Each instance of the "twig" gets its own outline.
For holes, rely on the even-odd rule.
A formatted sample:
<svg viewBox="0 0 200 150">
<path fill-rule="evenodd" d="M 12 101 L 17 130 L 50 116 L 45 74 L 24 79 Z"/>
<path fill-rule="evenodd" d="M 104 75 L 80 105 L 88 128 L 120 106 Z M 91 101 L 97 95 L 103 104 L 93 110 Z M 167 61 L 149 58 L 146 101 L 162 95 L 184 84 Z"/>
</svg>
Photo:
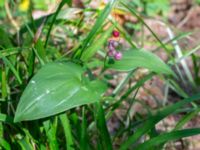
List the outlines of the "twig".
<svg viewBox="0 0 200 150">
<path fill-rule="evenodd" d="M 9 5 L 7 0 L 6 0 L 4 4 L 5 6 L 6 13 L 8 17 L 8 18 L 11 22 L 11 23 L 15 28 L 17 32 L 18 32 L 20 28 L 17 23 L 12 16 L 12 15 L 10 11 Z"/>
</svg>

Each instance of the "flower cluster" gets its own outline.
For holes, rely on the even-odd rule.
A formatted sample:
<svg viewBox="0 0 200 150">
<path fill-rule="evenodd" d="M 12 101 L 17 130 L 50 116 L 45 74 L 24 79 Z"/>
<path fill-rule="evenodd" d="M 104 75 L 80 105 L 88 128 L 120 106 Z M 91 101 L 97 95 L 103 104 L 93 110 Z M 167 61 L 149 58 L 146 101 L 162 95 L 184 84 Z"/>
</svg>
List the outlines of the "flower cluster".
<svg viewBox="0 0 200 150">
<path fill-rule="evenodd" d="M 108 55 L 110 57 L 114 57 L 115 60 L 121 60 L 122 58 L 122 53 L 121 52 L 116 50 L 116 49 L 119 45 L 118 41 L 114 40 L 110 40 L 108 44 L 108 50 L 109 48 Z M 114 30 L 112 34 L 114 38 L 118 38 L 120 35 L 120 33 L 118 31 Z"/>
</svg>

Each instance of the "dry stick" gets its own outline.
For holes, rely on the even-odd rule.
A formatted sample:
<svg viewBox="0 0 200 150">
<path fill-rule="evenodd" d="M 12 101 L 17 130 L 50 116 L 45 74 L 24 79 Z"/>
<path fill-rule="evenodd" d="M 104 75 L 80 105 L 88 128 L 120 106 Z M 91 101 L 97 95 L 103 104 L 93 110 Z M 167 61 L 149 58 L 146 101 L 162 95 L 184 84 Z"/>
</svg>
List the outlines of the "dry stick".
<svg viewBox="0 0 200 150">
<path fill-rule="evenodd" d="M 8 1 L 6 0 L 4 4 L 5 6 L 6 13 L 8 17 L 8 18 L 11 22 L 11 23 L 15 28 L 17 32 L 18 32 L 20 28 L 15 20 L 14 20 L 10 11 Z"/>
<path fill-rule="evenodd" d="M 6 0 L 4 4 L 6 12 L 7 15 L 9 20 L 10 20 L 11 24 L 13 25 L 16 30 L 17 34 L 17 40 L 18 46 L 20 42 L 19 37 L 19 32 L 20 28 L 17 23 L 12 16 L 11 12 L 10 11 L 9 5 L 7 0 Z"/>
</svg>

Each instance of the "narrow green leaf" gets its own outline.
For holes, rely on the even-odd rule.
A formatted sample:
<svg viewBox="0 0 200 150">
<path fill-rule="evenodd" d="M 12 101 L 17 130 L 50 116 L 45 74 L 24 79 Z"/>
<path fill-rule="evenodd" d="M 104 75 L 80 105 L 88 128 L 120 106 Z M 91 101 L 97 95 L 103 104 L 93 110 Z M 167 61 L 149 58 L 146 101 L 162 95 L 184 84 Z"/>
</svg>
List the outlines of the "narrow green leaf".
<svg viewBox="0 0 200 150">
<path fill-rule="evenodd" d="M 20 76 L 19 75 L 18 71 L 16 70 L 14 66 L 10 61 L 10 60 L 5 57 L 3 59 L 4 63 L 8 66 L 15 76 L 17 80 L 19 83 L 20 84 L 22 84 L 22 81 Z"/>
<path fill-rule="evenodd" d="M 90 150 L 88 137 L 89 137 L 88 133 L 87 132 L 87 123 L 85 111 L 85 107 L 83 107 L 82 110 L 82 118 L 81 129 L 80 127 L 81 131 L 80 145 L 80 149 L 83 150 L 87 150 L 85 149 Z"/>
<path fill-rule="evenodd" d="M 39 55 L 40 59 L 42 59 L 43 62 L 46 62 L 46 52 L 42 41 L 40 39 L 36 42 L 35 47 L 36 51 L 37 49 L 37 54 Z"/>
<path fill-rule="evenodd" d="M 70 125 L 69 120 L 66 113 L 62 114 L 59 116 L 63 127 L 64 129 L 65 136 L 66 140 L 66 149 L 69 150 L 74 150 L 73 146 L 74 146 L 73 138 L 71 130 L 71 126 Z"/>
<path fill-rule="evenodd" d="M 7 78 L 6 73 L 4 68 L 0 71 L 2 71 L 1 74 L 1 85 L 2 83 L 1 88 L 2 97 L 4 100 L 7 96 Z"/>
<path fill-rule="evenodd" d="M 151 33 L 160 44 L 161 46 L 170 57 L 171 57 L 171 56 L 167 47 L 166 46 L 159 38 L 154 32 L 151 28 L 151 27 L 148 26 L 141 16 L 140 16 L 135 12 L 134 7 L 133 8 L 131 3 L 127 4 L 126 4 L 122 2 L 121 2 L 123 6 L 129 10 L 133 15 L 134 16 L 143 24 L 144 24 L 144 25 Z"/>
<path fill-rule="evenodd" d="M 116 70 L 121 71 L 130 71 L 135 69 L 139 67 L 143 67 L 149 69 L 149 70 L 157 73 L 161 73 L 170 75 L 174 74 L 172 70 L 157 56 L 150 52 L 144 50 L 140 50 L 132 49 L 123 52 L 123 56 L 121 60 L 117 61 L 114 61 L 113 65 L 112 63 L 108 64 L 108 68 L 109 67 Z"/>
<path fill-rule="evenodd" d="M 173 131 L 169 133 L 165 133 L 160 135 L 145 142 L 141 144 L 135 148 L 133 149 L 136 150 L 145 150 L 155 146 L 159 146 L 157 145 L 165 143 L 169 141 L 176 140 L 186 137 L 193 136 L 199 134 L 200 134 L 200 128 L 194 128 L 192 129 L 186 129 L 177 131 Z"/>
<path fill-rule="evenodd" d="M 20 139 L 18 142 L 21 147 L 22 150 L 34 150 L 33 146 L 31 144 L 27 139 L 27 137 L 23 137 L 25 138 Z"/>
<path fill-rule="evenodd" d="M 97 112 L 97 117 L 96 115 L 97 121 L 97 128 L 98 128 L 101 140 L 101 141 L 103 144 L 102 146 L 105 148 L 103 149 L 112 150 L 112 144 L 109 132 L 108 132 L 105 116 L 104 111 L 100 103 L 98 103 L 96 104 Z"/>
<path fill-rule="evenodd" d="M 11 48 L 5 49 L 0 51 L 0 58 L 6 57 L 12 55 L 17 54 L 23 50 L 28 49 L 26 48 L 21 48 L 15 47 L 17 48 Z"/>
<path fill-rule="evenodd" d="M 105 19 L 107 18 L 111 11 L 114 4 L 115 0 L 113 0 L 109 3 L 108 3 L 104 9 L 105 10 L 102 10 L 95 23 L 95 24 L 85 40 L 83 42 L 81 49 L 81 51 L 77 51 L 81 53 L 78 53 L 78 57 L 81 58 L 81 56 L 87 47 L 91 44 L 94 39 L 94 38 L 97 33 L 101 28 L 104 23 Z"/>
<path fill-rule="evenodd" d="M 0 45 L 4 47 L 4 48 L 8 48 L 12 47 L 13 44 L 12 43 L 9 36 L 7 35 L 9 35 L 6 31 L 2 30 L 5 28 L 1 26 L 0 27 Z"/>
<path fill-rule="evenodd" d="M 45 121 L 43 122 L 44 128 L 46 133 L 50 148 L 50 150 L 59 150 L 59 148 L 56 136 L 57 124 L 57 118 L 55 118 L 55 120 L 51 122 L 50 120 Z"/>
<path fill-rule="evenodd" d="M 0 122 L 9 123 L 13 123 L 13 118 L 12 117 L 5 114 L 0 113 Z"/>
<path fill-rule="evenodd" d="M 0 146 L 6 150 L 11 150 L 10 144 L 8 142 L 2 138 L 0 138 Z"/>
<path fill-rule="evenodd" d="M 128 149 L 128 147 L 136 142 L 140 137 L 146 133 L 151 129 L 160 121 L 169 115 L 174 113 L 177 109 L 187 104 L 200 99 L 200 93 L 189 98 L 187 98 L 176 103 L 172 105 L 166 107 L 162 110 L 160 112 L 159 110 L 157 114 L 153 116 L 148 118 L 143 124 L 142 126 L 137 129 L 135 133 L 131 136 L 121 145 L 120 150 L 124 150 Z"/>
<path fill-rule="evenodd" d="M 28 68 L 29 78 L 33 76 L 34 72 L 35 62 L 35 54 L 33 50 L 31 51 L 30 52 L 28 58 Z"/>
<path fill-rule="evenodd" d="M 87 78 L 83 76 L 84 70 L 80 66 L 70 62 L 66 63 L 50 63 L 41 68 L 35 76 L 33 77 L 23 93 L 18 104 L 15 116 L 15 122 L 26 120 L 31 120 L 38 119 L 54 115 L 75 107 L 95 102 L 99 100 L 106 89 L 106 85 L 98 80 L 91 81 Z"/>
<path fill-rule="evenodd" d="M 175 130 L 181 129 L 184 125 L 188 122 L 196 115 L 200 112 L 200 108 L 196 109 L 196 110 L 191 112 L 187 114 L 183 117 L 182 117 L 178 123 L 176 125 L 174 129 Z"/>
<path fill-rule="evenodd" d="M 94 41 L 92 45 L 84 51 L 81 57 L 81 60 L 85 62 L 87 62 L 99 49 L 106 41 L 110 35 L 113 30 L 113 27 L 111 27 L 106 31 L 101 35 L 101 36 L 96 39 L 96 41 Z"/>
<path fill-rule="evenodd" d="M 55 22 L 59 12 L 60 12 L 61 9 L 64 5 L 66 1 L 71 2 L 67 0 L 62 0 L 59 5 L 56 11 L 53 15 L 53 17 L 51 21 L 49 29 L 47 34 L 46 39 L 44 46 L 44 48 L 46 48 L 48 44 L 49 39 L 51 31 Z"/>
</svg>

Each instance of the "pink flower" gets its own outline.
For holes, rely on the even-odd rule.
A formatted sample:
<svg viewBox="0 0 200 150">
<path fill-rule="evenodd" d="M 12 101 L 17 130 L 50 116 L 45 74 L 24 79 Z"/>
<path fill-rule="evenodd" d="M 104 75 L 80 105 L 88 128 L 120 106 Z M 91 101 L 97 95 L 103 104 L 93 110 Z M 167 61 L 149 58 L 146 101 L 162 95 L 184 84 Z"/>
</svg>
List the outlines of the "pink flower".
<svg viewBox="0 0 200 150">
<path fill-rule="evenodd" d="M 116 41 L 114 41 L 112 45 L 115 47 L 116 47 L 120 44 Z"/>
<path fill-rule="evenodd" d="M 120 52 L 116 52 L 114 56 L 115 59 L 117 60 L 121 60 L 122 58 L 122 53 Z"/>
<path fill-rule="evenodd" d="M 116 50 L 109 50 L 108 52 L 108 56 L 112 57 L 116 55 Z"/>
<path fill-rule="evenodd" d="M 116 48 L 119 44 L 118 42 L 114 40 L 110 40 L 108 46 L 112 46 Z"/>
<path fill-rule="evenodd" d="M 113 45 L 109 44 L 108 47 L 109 50 L 114 51 L 115 51 L 115 47 Z"/>
</svg>

